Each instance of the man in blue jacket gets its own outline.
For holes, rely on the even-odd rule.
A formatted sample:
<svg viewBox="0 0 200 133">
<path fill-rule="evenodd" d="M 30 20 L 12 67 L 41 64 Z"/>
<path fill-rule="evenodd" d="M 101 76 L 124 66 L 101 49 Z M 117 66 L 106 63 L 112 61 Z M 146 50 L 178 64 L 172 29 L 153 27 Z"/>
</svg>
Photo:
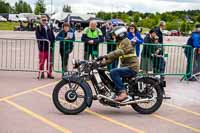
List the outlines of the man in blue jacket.
<svg viewBox="0 0 200 133">
<path fill-rule="evenodd" d="M 192 33 L 192 37 L 193 43 L 194 48 L 200 48 L 200 24 L 197 24 L 196 27 L 196 31 Z"/>
<path fill-rule="evenodd" d="M 71 29 L 69 24 L 65 22 L 63 25 L 63 30 L 60 31 L 56 37 L 57 38 L 55 39 L 60 41 L 60 51 L 62 66 L 62 74 L 68 70 L 67 67 L 68 63 L 69 55 L 72 51 L 73 49 L 73 42 L 71 42 L 75 40 L 75 35 L 73 30 Z"/>
<path fill-rule="evenodd" d="M 191 45 L 194 49 L 195 47 L 194 55 L 193 68 L 193 72 L 191 73 L 195 74 L 200 72 L 200 24 L 198 24 L 196 25 L 196 29 L 192 34 L 190 38 L 189 38 L 187 43 L 189 43 L 186 45 Z M 189 56 L 189 57 L 186 58 L 188 58 L 187 69 L 187 73 L 189 73 L 190 67 L 189 67 L 192 62 L 190 60 L 192 59 L 189 59 L 193 56 Z M 196 81 L 196 78 L 192 77 L 190 76 L 192 75 L 188 75 L 187 77 L 189 80 L 190 81 Z M 187 56 L 190 54 L 188 52 Z M 190 43 L 192 44 L 189 44 Z"/>
</svg>

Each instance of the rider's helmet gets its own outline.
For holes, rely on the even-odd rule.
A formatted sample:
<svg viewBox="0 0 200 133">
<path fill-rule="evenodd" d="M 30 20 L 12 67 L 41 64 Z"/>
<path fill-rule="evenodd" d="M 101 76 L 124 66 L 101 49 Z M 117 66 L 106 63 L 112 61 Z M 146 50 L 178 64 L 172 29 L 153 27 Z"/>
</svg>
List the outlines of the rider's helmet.
<svg viewBox="0 0 200 133">
<path fill-rule="evenodd" d="M 121 26 L 118 26 L 116 27 L 110 32 L 112 36 L 113 34 L 116 38 L 116 41 L 120 41 L 126 38 L 127 38 L 127 29 L 125 27 Z"/>
</svg>

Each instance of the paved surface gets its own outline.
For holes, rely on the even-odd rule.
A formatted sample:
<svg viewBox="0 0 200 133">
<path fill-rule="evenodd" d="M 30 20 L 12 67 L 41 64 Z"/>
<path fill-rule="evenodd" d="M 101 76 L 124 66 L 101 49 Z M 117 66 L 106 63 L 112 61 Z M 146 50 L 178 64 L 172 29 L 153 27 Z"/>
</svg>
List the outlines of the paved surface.
<svg viewBox="0 0 200 133">
<path fill-rule="evenodd" d="M 12 72 L 6 72 L 0 71 L 0 82 L 1 87 L 0 96 L 0 119 L 1 117 L 0 133 L 24 133 L 28 132 L 35 133 L 42 133 L 46 132 L 51 133 L 63 132 L 68 133 L 68 132 L 79 133 L 101 133 L 103 132 L 108 133 L 113 132 L 122 133 L 128 133 L 132 132 L 139 133 L 145 132 L 152 133 L 163 133 L 176 132 L 185 133 L 200 132 L 200 99 L 199 82 L 190 83 L 184 82 L 179 82 L 179 78 L 167 78 L 167 86 L 166 90 L 168 95 L 172 96 L 172 99 L 165 102 L 157 112 L 151 115 L 142 115 L 137 113 L 128 106 L 120 109 L 117 109 L 104 106 L 95 101 L 91 108 L 80 114 L 74 116 L 64 115 L 57 110 L 54 106 L 51 99 L 52 90 L 59 79 L 61 75 L 55 74 L 56 78 L 55 80 L 36 80 L 36 74 L 32 73 Z"/>
<path fill-rule="evenodd" d="M 176 78 L 172 77 L 167 77 L 167 86 L 166 91 L 168 95 L 172 97 L 172 99 L 164 102 L 160 109 L 155 113 L 151 115 L 143 115 L 139 114 L 129 107 L 125 107 L 118 109 L 107 107 L 102 105 L 96 101 L 93 104 L 91 108 L 80 114 L 74 116 L 64 115 L 57 110 L 53 104 L 51 99 L 52 91 L 55 85 L 62 75 L 54 73 L 56 79 L 52 80 L 44 79 L 46 80 L 36 80 L 37 73 L 0 71 L 0 84 L 1 88 L 0 93 L 0 133 L 57 133 L 61 132 L 66 133 L 113 133 L 111 132 L 120 133 L 162 133 L 200 133 L 200 91 L 200 82 L 180 82 L 180 77 Z"/>
</svg>

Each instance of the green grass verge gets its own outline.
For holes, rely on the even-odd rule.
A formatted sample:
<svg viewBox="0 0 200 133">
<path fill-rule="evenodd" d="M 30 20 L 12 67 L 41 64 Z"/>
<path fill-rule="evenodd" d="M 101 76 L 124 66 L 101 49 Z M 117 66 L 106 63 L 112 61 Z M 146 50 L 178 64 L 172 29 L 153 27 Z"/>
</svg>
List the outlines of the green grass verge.
<svg viewBox="0 0 200 133">
<path fill-rule="evenodd" d="M 19 26 L 19 22 L 0 22 L 0 30 L 14 30 L 15 25 L 16 26 Z"/>
</svg>

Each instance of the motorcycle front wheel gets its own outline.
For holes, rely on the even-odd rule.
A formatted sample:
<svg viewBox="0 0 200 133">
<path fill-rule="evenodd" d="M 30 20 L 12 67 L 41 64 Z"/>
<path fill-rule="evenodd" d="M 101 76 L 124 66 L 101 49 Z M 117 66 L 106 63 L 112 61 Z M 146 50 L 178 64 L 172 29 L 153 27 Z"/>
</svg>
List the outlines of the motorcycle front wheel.
<svg viewBox="0 0 200 133">
<path fill-rule="evenodd" d="M 81 86 L 78 82 L 66 80 L 61 80 L 55 87 L 53 91 L 52 98 L 53 96 L 53 102 L 57 109 L 61 112 L 65 114 L 72 115 L 78 114 L 79 113 L 83 111 L 87 106 L 87 101 L 86 92 L 83 86 Z"/>
</svg>

